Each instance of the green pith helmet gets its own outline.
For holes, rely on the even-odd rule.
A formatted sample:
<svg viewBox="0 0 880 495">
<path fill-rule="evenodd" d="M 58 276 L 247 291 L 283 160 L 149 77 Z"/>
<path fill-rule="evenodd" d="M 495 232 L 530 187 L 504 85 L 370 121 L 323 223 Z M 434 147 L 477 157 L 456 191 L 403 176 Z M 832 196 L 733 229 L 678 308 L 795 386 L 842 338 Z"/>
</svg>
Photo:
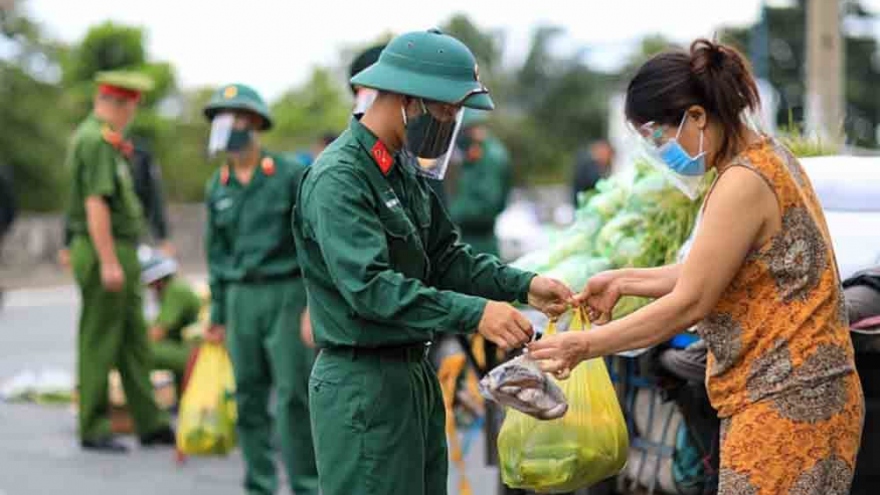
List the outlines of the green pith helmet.
<svg viewBox="0 0 880 495">
<path fill-rule="evenodd" d="M 263 118 L 263 126 L 259 129 L 263 131 L 272 128 L 272 122 L 270 112 L 268 107 L 264 101 L 254 89 L 244 84 L 231 84 L 223 87 L 214 93 L 209 102 L 204 109 L 204 114 L 210 122 L 217 113 L 226 110 L 244 110 L 252 112 Z"/>
<path fill-rule="evenodd" d="M 365 69 L 377 62 L 382 51 L 386 46 L 385 44 L 381 44 L 370 47 L 355 58 L 352 62 L 349 68 L 349 77 L 352 78 Z M 356 86 L 352 83 L 350 86 L 352 93 L 356 93 Z"/>
<path fill-rule="evenodd" d="M 362 71 L 351 79 L 350 84 L 416 97 L 483 110 L 492 110 L 494 105 L 486 87 L 479 81 L 479 72 L 475 58 L 467 46 L 455 38 L 434 29 L 427 31 L 406 33 L 394 38 L 381 53 L 378 62 Z"/>
</svg>

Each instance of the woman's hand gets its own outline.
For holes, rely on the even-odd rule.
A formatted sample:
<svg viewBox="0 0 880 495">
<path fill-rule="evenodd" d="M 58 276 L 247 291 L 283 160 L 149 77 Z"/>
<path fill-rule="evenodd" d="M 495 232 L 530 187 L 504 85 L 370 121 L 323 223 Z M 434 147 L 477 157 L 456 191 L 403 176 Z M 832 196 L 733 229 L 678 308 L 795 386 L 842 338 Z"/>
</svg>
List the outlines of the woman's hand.
<svg viewBox="0 0 880 495">
<path fill-rule="evenodd" d="M 575 366 L 588 358 L 590 348 L 586 332 L 566 332 L 545 337 L 528 345 L 529 357 L 536 361 L 543 371 L 551 373 L 559 379 L 567 379 Z"/>
<path fill-rule="evenodd" d="M 590 320 L 597 324 L 604 324 L 611 320 L 613 309 L 622 295 L 621 290 L 621 283 L 623 279 L 618 271 L 605 271 L 590 278 L 582 291 L 573 298 L 573 306 L 585 306 Z"/>
</svg>

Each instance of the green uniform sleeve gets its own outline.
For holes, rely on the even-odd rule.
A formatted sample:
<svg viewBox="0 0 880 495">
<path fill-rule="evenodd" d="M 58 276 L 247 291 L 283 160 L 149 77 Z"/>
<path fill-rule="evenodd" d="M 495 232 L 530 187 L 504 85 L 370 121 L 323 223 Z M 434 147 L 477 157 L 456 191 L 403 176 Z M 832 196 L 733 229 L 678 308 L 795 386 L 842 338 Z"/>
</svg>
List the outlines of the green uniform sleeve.
<svg viewBox="0 0 880 495">
<path fill-rule="evenodd" d="M 116 176 L 117 158 L 115 149 L 98 135 L 85 137 L 80 146 L 80 159 L 82 163 L 82 174 L 83 198 L 94 196 L 111 197 L 116 191 Z"/>
<path fill-rule="evenodd" d="M 459 242 L 459 236 L 448 214 L 436 196 L 431 192 L 432 222 L 428 245 L 428 253 L 434 268 L 432 284 L 440 288 L 475 295 L 492 300 L 527 303 L 530 282 L 537 274 L 520 270 L 503 264 L 494 256 L 483 254 L 475 255 L 468 246 Z"/>
<path fill-rule="evenodd" d="M 185 318 L 187 309 L 185 305 L 187 302 L 178 297 L 174 297 L 174 294 L 170 294 L 163 298 L 155 324 L 167 330 L 181 327 Z"/>
<path fill-rule="evenodd" d="M 225 299 L 225 282 L 220 275 L 221 265 L 225 260 L 224 247 L 215 233 L 213 214 L 213 208 L 211 202 L 211 191 L 216 180 L 214 178 L 209 184 L 206 193 L 207 218 L 205 232 L 205 251 L 207 255 L 209 284 L 211 299 L 210 319 L 212 323 L 224 326 L 226 322 Z"/>
<path fill-rule="evenodd" d="M 487 150 L 488 155 L 479 163 L 470 166 L 476 168 L 462 175 L 457 194 L 449 206 L 449 213 L 454 224 L 465 231 L 479 231 L 493 228 L 497 217 L 505 208 L 507 199 L 508 185 L 506 155 L 491 148 Z"/>
<path fill-rule="evenodd" d="M 401 327 L 429 331 L 471 332 L 477 328 L 486 304 L 485 299 L 429 287 L 419 280 L 407 277 L 391 267 L 385 233 L 376 212 L 373 197 L 363 189 L 354 173 L 346 170 L 328 171 L 317 177 L 309 193 L 299 200 L 303 207 L 304 235 L 313 239 L 319 244 L 322 257 L 334 285 L 348 305 L 359 317 L 393 327 Z"/>
</svg>

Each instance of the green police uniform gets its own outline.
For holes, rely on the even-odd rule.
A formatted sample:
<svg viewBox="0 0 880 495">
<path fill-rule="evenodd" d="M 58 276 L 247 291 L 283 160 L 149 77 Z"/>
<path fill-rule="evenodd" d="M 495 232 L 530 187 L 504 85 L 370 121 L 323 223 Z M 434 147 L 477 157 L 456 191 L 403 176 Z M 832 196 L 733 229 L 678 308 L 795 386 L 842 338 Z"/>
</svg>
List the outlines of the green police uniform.
<svg viewBox="0 0 880 495">
<path fill-rule="evenodd" d="M 465 333 L 477 329 L 487 300 L 525 301 L 533 274 L 506 267 L 493 257 L 475 255 L 459 241 L 456 229 L 428 184 L 399 153 L 392 156 L 381 141 L 356 119 L 305 173 L 294 217 L 294 233 L 309 295 L 314 338 L 321 351 L 310 378 L 309 398 L 321 489 L 324 495 L 377 494 L 446 495 L 448 461 L 445 434 L 445 412 L 437 376 L 426 359 L 426 346 L 436 330 Z M 454 57 L 449 69 L 469 79 L 456 94 L 460 97 L 475 87 L 473 56 L 455 39 L 435 32 L 406 34 L 389 43 L 377 67 L 405 50 L 445 53 Z M 354 83 L 382 89 L 369 68 L 354 79 Z M 479 93 L 463 103 L 492 106 L 487 94 Z M 415 83 L 417 78 L 396 72 L 398 82 Z M 428 92 L 412 86 L 408 94 L 429 98 Z"/>
<path fill-rule="evenodd" d="M 280 439 L 281 452 L 291 489 L 298 495 L 316 494 L 318 482 L 308 412 L 308 378 L 314 359 L 314 351 L 306 347 L 300 337 L 300 318 L 307 305 L 306 293 L 297 260 L 290 222 L 298 181 L 305 166 L 264 151 L 248 185 L 241 184 L 227 165 L 222 167 L 210 181 L 207 193 L 208 222 L 206 238 L 212 300 L 211 321 L 227 327 L 226 341 L 235 373 L 239 439 L 246 465 L 245 488 L 252 494 L 275 493 L 277 485 L 271 440 L 273 419 L 269 412 L 270 389 L 276 387 L 277 408 L 274 419 Z M 245 109 L 263 115 L 269 126 L 268 110 L 255 104 L 263 102 L 250 88 L 236 84 L 221 91 L 206 111 L 209 115 L 223 107 Z"/>
<path fill-rule="evenodd" d="M 149 377 L 151 363 L 142 303 L 143 299 L 136 245 L 142 230 L 143 220 L 141 207 L 132 185 L 128 166 L 122 153 L 114 146 L 116 133 L 95 115 L 90 115 L 77 129 L 68 150 L 66 165 L 72 173 L 72 186 L 68 214 L 72 234 L 71 261 L 74 275 L 80 290 L 82 303 L 78 334 L 79 432 L 83 441 L 93 441 L 110 436 L 111 431 L 108 416 L 108 374 L 114 366 L 119 371 L 127 400 L 138 432 L 144 437 L 168 428 L 167 419 L 156 406 Z M 117 256 L 125 277 L 124 288 L 118 292 L 107 292 L 102 284 L 100 262 L 89 234 L 85 206 L 86 198 L 103 197 L 110 211 L 112 235 Z M 125 81 L 116 81 L 125 87 Z"/>
<path fill-rule="evenodd" d="M 201 307 L 201 301 L 198 296 L 188 284 L 180 278 L 172 277 L 162 291 L 159 303 L 159 313 L 153 325 L 164 328 L 166 333 L 163 339 L 151 343 L 154 360 L 153 365 L 155 369 L 173 370 L 178 387 L 185 372 L 191 351 L 191 345 L 183 341 L 182 330 L 197 321 Z"/>
<path fill-rule="evenodd" d="M 490 134 L 485 140 L 478 142 L 468 139 L 463 139 L 464 160 L 458 173 L 454 193 L 449 199 L 449 212 L 452 219 L 461 231 L 463 242 L 470 244 L 476 252 L 498 256 L 498 243 L 494 232 L 496 220 L 506 207 L 510 186 L 509 156 L 503 144 Z"/>
</svg>

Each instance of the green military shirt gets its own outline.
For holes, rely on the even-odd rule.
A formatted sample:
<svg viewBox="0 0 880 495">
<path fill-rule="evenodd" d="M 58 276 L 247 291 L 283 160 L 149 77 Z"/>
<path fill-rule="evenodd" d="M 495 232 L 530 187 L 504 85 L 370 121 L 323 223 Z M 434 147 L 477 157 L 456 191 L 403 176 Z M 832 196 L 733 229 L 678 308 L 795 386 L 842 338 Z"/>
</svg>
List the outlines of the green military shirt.
<svg viewBox="0 0 880 495">
<path fill-rule="evenodd" d="M 68 214 L 71 235 L 88 235 L 88 228 L 85 206 L 86 197 L 99 196 L 105 199 L 110 210 L 113 238 L 136 242 L 142 233 L 143 225 L 142 208 L 134 188 L 130 173 L 130 167 L 123 154 L 112 144 L 114 134 L 110 127 L 92 114 L 76 130 L 67 153 L 66 164 L 72 175 L 72 186 Z"/>
<path fill-rule="evenodd" d="M 182 280 L 175 277 L 166 286 L 161 296 L 159 312 L 155 324 L 164 328 L 167 333 L 167 338 L 178 341 L 182 341 L 182 329 L 197 321 L 201 307 L 201 302 L 198 296 L 189 285 Z"/>
<path fill-rule="evenodd" d="M 481 157 L 463 162 L 457 177 L 454 193 L 449 200 L 449 212 L 454 223 L 460 228 L 464 242 L 471 244 L 480 252 L 484 251 L 483 244 L 488 249 L 490 243 L 494 244 L 494 229 L 497 218 L 505 209 L 510 188 L 509 158 L 506 150 L 499 140 L 490 136 L 480 145 Z"/>
<path fill-rule="evenodd" d="M 305 167 L 298 163 L 264 151 L 249 183 L 243 186 L 226 164 L 210 179 L 206 194 L 208 217 L 205 240 L 209 269 L 209 281 L 212 299 L 211 321 L 218 324 L 225 324 L 225 288 L 231 282 L 255 282 L 285 279 L 299 276 L 300 270 L 297 261 L 290 221 L 299 179 Z"/>
<path fill-rule="evenodd" d="M 315 340 L 318 346 L 348 346 L 371 347 L 413 344 L 432 340 L 434 330 L 463 333 L 477 330 L 487 299 L 525 302 L 533 274 L 502 265 L 495 257 L 474 255 L 467 246 L 460 243 L 457 232 L 444 208 L 421 176 L 417 175 L 412 166 L 403 164 L 399 155 L 392 157 L 382 143 L 357 120 L 352 120 L 349 129 L 305 172 L 294 217 L 294 231 L 309 297 Z"/>
</svg>

